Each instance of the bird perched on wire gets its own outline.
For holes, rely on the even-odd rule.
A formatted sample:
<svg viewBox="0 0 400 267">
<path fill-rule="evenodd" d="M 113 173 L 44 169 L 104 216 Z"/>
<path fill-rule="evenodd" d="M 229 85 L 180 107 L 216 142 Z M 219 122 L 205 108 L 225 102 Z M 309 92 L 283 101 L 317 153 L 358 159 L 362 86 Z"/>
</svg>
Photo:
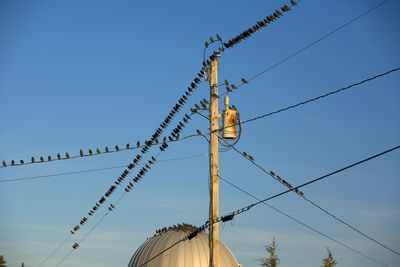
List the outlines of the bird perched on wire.
<svg viewBox="0 0 400 267">
<path fill-rule="evenodd" d="M 198 135 L 202 135 L 201 131 L 198 129 L 196 131 Z"/>
<path fill-rule="evenodd" d="M 70 156 L 68 152 L 67 151 L 65 155 L 67 159 L 71 157 Z"/>
<path fill-rule="evenodd" d="M 254 161 L 254 158 L 250 155 L 248 155 L 249 159 L 252 161 Z"/>
<path fill-rule="evenodd" d="M 232 92 L 232 91 L 229 87 L 229 85 L 227 85 L 226 88 L 227 92 Z"/>
<path fill-rule="evenodd" d="M 246 79 L 242 78 L 241 79 L 244 84 L 248 84 L 248 81 Z"/>
<path fill-rule="evenodd" d="M 40 159 L 43 163 L 44 160 L 43 155 L 42 157 L 41 155 Z"/>
<path fill-rule="evenodd" d="M 129 149 L 130 148 L 130 144 L 128 142 L 126 145 L 126 149 Z"/>
<path fill-rule="evenodd" d="M 96 150 L 97 154 L 100 154 L 101 153 L 98 147 Z"/>
<path fill-rule="evenodd" d="M 58 152 L 57 157 L 59 160 L 61 157 L 61 156 Z"/>
<path fill-rule="evenodd" d="M 89 149 L 89 154 L 92 155 L 93 153 L 91 149 Z"/>
<path fill-rule="evenodd" d="M 233 84 L 231 84 L 232 89 L 239 89 Z"/>
<path fill-rule="evenodd" d="M 51 161 L 52 157 L 51 159 L 51 156 L 48 156 L 48 161 Z"/>
<path fill-rule="evenodd" d="M 139 149 L 140 145 L 140 141 L 137 141 L 137 146 Z"/>
<path fill-rule="evenodd" d="M 293 6 L 297 5 L 297 3 L 293 0 L 290 1 Z"/>
<path fill-rule="evenodd" d="M 11 165 L 14 166 L 15 162 L 14 160 L 11 160 Z"/>
<path fill-rule="evenodd" d="M 3 163 L 3 167 L 6 167 L 7 165 L 5 161 L 3 159 L 2 165 Z"/>
<path fill-rule="evenodd" d="M 116 151 L 119 151 L 119 148 L 117 144 L 115 147 Z"/>
<path fill-rule="evenodd" d="M 211 37 L 210 36 L 210 40 L 212 43 L 215 42 L 213 38 Z"/>
<path fill-rule="evenodd" d="M 34 157 L 31 157 L 31 162 L 34 163 L 35 161 Z"/>
<path fill-rule="evenodd" d="M 84 154 L 81 148 L 80 152 L 80 156 L 83 157 Z"/>
<path fill-rule="evenodd" d="M 222 41 L 221 37 L 217 34 L 216 35 L 217 39 L 222 42 Z"/>
<path fill-rule="evenodd" d="M 109 149 L 106 145 L 105 150 L 107 152 L 109 152 Z"/>
<path fill-rule="evenodd" d="M 205 47 L 207 48 L 209 44 L 207 43 L 209 42 L 205 41 Z"/>
</svg>

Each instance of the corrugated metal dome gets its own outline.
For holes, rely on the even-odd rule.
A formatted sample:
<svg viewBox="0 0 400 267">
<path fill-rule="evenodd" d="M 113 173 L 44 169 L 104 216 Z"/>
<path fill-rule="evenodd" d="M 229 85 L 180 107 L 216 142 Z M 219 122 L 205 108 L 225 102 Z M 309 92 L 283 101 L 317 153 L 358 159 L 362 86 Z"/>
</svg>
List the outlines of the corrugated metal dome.
<svg viewBox="0 0 400 267">
<path fill-rule="evenodd" d="M 208 233 L 202 232 L 192 239 L 184 241 L 180 243 L 146 264 L 142 267 L 209 267 Z M 190 229 L 179 227 L 181 228 L 171 228 L 165 231 L 160 231 L 155 235 L 147 240 L 137 249 L 129 263 L 128 267 L 138 267 L 159 253 L 184 237 L 191 232 Z M 240 266 L 231 251 L 220 241 L 220 267 L 236 267 Z"/>
</svg>

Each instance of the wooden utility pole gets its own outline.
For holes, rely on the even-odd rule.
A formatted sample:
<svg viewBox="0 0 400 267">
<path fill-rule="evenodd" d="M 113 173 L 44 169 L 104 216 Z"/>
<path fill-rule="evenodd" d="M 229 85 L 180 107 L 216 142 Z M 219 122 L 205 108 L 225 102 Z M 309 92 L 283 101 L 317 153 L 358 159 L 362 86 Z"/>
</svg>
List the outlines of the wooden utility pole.
<svg viewBox="0 0 400 267">
<path fill-rule="evenodd" d="M 218 148 L 218 132 L 219 126 L 218 99 L 219 101 L 218 92 L 218 59 L 220 55 L 218 54 L 216 58 L 211 61 L 211 68 L 209 73 L 210 93 L 210 144 L 210 196 L 209 219 L 210 224 L 209 229 L 209 237 L 210 259 L 210 267 L 220 267 L 219 254 L 219 223 L 213 223 L 214 220 L 219 217 L 219 183 Z"/>
</svg>

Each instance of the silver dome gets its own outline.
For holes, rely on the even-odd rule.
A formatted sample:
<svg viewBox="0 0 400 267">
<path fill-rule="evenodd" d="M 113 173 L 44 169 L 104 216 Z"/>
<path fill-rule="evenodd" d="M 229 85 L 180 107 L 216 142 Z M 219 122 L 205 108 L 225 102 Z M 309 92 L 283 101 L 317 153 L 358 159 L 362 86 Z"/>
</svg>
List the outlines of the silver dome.
<svg viewBox="0 0 400 267">
<path fill-rule="evenodd" d="M 144 265 L 142 267 L 209 267 L 208 233 L 201 232 L 194 238 L 180 243 Z M 174 229 L 154 236 L 148 239 L 137 249 L 129 263 L 128 267 L 138 267 L 150 259 L 187 235 L 189 233 L 182 230 L 176 230 Z M 240 266 L 231 251 L 220 241 L 220 267 L 236 267 Z"/>
</svg>

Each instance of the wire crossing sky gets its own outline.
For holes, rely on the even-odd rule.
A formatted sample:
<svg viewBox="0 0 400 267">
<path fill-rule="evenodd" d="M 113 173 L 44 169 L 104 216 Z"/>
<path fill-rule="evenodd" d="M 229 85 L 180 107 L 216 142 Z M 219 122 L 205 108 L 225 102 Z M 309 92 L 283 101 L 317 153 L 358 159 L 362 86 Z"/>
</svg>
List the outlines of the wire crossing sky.
<svg viewBox="0 0 400 267">
<path fill-rule="evenodd" d="M 226 42 L 290 1 L 264 2 L 207 1 L 203 3 L 175 1 L 153 3 L 80 1 L 57 2 L 47 1 L 6 0 L 0 3 L 0 107 L 0 161 L 6 160 L 7 167 L 0 168 L 0 179 L 14 179 L 64 174 L 56 179 L 29 179 L 0 183 L 0 252 L 10 266 L 38 266 L 65 238 L 71 227 L 77 223 L 121 171 L 110 167 L 127 166 L 139 150 L 125 149 L 127 141 L 136 148 L 136 140 L 147 141 L 166 114 L 182 95 L 202 65 L 204 44 L 217 34 Z M 263 29 L 224 52 L 219 65 L 219 85 L 226 79 L 237 87 L 243 77 L 249 82 L 230 93 L 230 103 L 236 106 L 242 119 L 255 118 L 347 86 L 399 67 L 400 57 L 398 50 L 400 4 L 396 1 L 326 1 L 306 0 Z M 393 72 L 333 97 L 326 97 L 278 115 L 243 124 L 238 148 L 245 148 L 261 166 L 270 166 L 283 177 L 293 177 L 290 182 L 295 185 L 376 152 L 399 143 L 399 74 Z M 201 226 L 208 214 L 209 197 L 207 156 L 156 164 L 130 195 L 121 189 L 112 196 L 109 203 L 119 202 L 116 212 L 96 225 L 105 211 L 88 221 L 87 228 L 73 235 L 42 266 L 56 266 L 71 250 L 74 243 L 85 238 L 83 244 L 61 263 L 67 266 L 126 266 L 134 252 L 157 229 L 183 222 Z M 400 251 L 400 199 L 397 192 L 400 155 L 396 152 L 363 165 L 301 190 L 303 194 L 396 251 Z M 264 246 L 276 237 L 281 266 L 320 266 L 328 246 L 341 266 L 378 266 L 372 262 L 273 211 L 254 209 L 245 216 L 238 216 L 230 227 L 221 226 L 220 237 L 244 266 L 259 266 L 258 258 L 265 257 Z M 293 194 L 271 200 L 271 205 L 310 226 L 389 266 L 397 266 L 398 256 L 344 227 Z M 195 138 L 196 128 L 207 134 L 208 120 L 189 112 L 191 106 L 210 96 L 208 85 L 201 82 L 177 118 L 188 112 L 192 118 L 178 142 L 172 142 L 156 162 L 208 153 L 208 143 L 202 138 Z M 235 153 L 220 153 L 220 174 L 233 184 L 257 196 L 273 195 L 281 192 L 281 185 L 265 177 Z M 220 184 L 220 214 L 225 214 L 253 201 L 249 195 L 238 195 L 235 188 Z M 58 158 L 80 156 L 79 151 L 96 154 L 97 147 L 102 155 L 72 160 L 58 160 Z M 254 79 L 249 78 L 290 56 L 290 58 Z M 44 164 L 27 164 L 33 156 L 36 163 L 40 156 L 44 156 Z M 211 43 L 206 53 L 218 50 L 219 43 Z M 24 167 L 8 167 L 13 158 L 15 166 L 24 160 Z M 219 16 L 209 16 L 211 5 Z M 219 86 L 220 97 L 226 92 L 225 86 Z M 116 144 L 121 153 L 102 153 L 116 150 Z M 58 161 L 47 162 L 47 155 Z M 76 173 L 81 170 L 102 170 Z"/>
</svg>

